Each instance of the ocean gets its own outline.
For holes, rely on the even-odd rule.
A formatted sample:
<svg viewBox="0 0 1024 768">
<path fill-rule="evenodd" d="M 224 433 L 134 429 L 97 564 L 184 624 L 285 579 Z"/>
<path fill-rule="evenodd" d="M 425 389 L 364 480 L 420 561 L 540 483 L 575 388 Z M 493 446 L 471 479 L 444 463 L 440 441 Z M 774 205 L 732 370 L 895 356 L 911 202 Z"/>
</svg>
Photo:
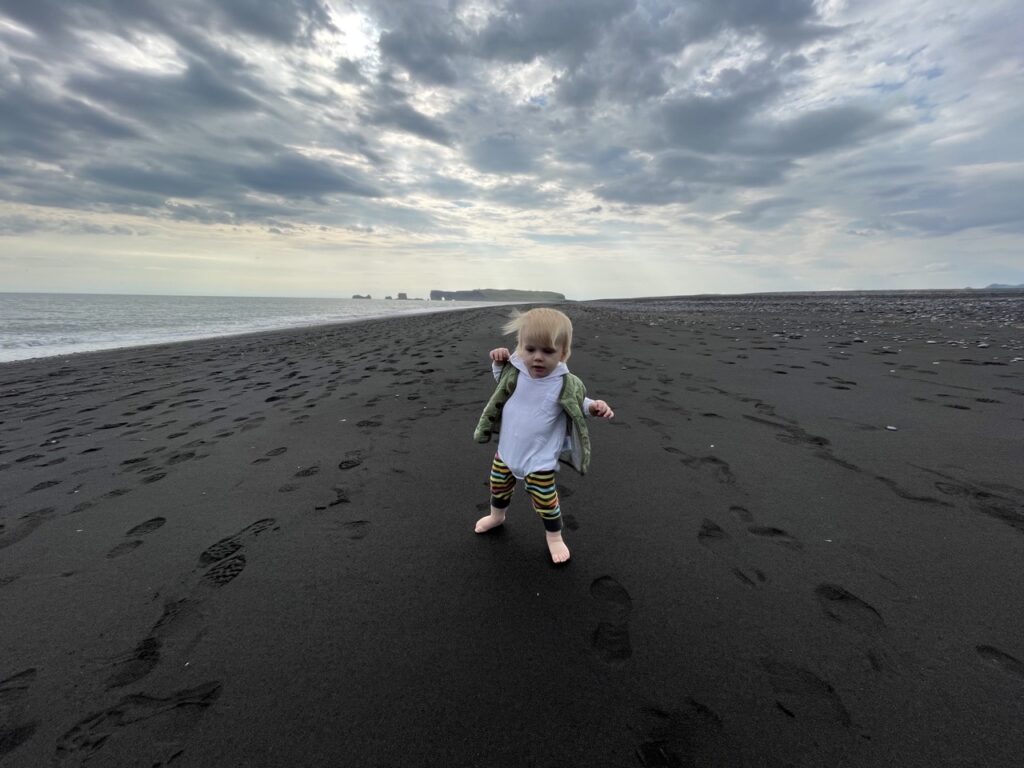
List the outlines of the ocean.
<svg viewBox="0 0 1024 768">
<path fill-rule="evenodd" d="M 438 312 L 494 304 L 489 302 L 353 299 L 226 297 L 134 295 L 0 293 L 0 363 L 83 352 L 234 335 L 243 333 L 328 324 L 394 315 Z"/>
</svg>

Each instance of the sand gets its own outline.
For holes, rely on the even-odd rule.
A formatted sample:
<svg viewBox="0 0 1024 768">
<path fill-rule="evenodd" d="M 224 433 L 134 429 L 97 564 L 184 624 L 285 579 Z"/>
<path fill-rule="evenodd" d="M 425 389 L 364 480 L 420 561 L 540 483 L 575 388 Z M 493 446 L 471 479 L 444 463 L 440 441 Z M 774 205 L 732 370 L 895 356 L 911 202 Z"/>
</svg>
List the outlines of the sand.
<svg viewBox="0 0 1024 768">
<path fill-rule="evenodd" d="M 481 537 L 471 529 L 487 505 L 486 477 L 493 448 L 471 440 L 477 417 L 492 388 L 487 357 L 508 308 L 481 309 L 1 365 L 0 380 L 0 766 L 1017 766 L 1024 751 L 1024 318 L 1021 295 L 906 294 L 637 300 L 563 305 L 577 327 L 571 369 L 617 411 L 613 422 L 592 422 L 593 462 L 589 474 L 559 473 L 570 564 L 550 564 L 542 526 L 519 491 L 503 528 Z"/>
</svg>

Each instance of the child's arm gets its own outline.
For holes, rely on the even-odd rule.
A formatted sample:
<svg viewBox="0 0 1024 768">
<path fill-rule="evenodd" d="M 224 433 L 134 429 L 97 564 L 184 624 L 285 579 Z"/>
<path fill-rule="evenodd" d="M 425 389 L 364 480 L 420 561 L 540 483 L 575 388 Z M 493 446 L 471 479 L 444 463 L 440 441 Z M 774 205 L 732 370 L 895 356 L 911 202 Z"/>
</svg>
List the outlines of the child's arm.
<svg viewBox="0 0 1024 768">
<path fill-rule="evenodd" d="M 600 417 L 606 419 L 612 419 L 614 416 L 614 412 L 606 402 L 602 400 L 592 400 L 586 397 L 584 405 L 586 412 L 590 415 Z"/>
<path fill-rule="evenodd" d="M 510 358 L 510 351 L 506 348 L 496 348 L 490 351 L 489 355 L 492 362 L 492 372 L 496 381 L 500 378 L 501 372 L 504 366 Z"/>
</svg>

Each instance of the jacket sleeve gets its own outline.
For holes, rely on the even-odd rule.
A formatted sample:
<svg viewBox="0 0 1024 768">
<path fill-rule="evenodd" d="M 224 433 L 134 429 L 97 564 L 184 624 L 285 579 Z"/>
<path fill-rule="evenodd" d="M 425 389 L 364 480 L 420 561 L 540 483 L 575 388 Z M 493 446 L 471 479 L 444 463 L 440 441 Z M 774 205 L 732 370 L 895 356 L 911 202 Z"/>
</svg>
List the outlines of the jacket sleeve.
<svg viewBox="0 0 1024 768">
<path fill-rule="evenodd" d="M 501 373 L 504 367 L 505 363 L 499 363 L 492 361 L 492 373 L 496 382 L 500 379 Z"/>
</svg>

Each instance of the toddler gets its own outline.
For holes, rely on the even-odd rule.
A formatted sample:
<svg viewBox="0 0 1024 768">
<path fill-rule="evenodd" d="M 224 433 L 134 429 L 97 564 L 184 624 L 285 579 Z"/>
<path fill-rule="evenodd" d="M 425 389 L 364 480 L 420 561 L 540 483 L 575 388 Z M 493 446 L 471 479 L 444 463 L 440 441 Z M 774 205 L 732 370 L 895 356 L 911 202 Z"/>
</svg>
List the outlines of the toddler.
<svg viewBox="0 0 1024 768">
<path fill-rule="evenodd" d="M 564 313 L 550 308 L 534 308 L 525 313 L 515 313 L 503 329 L 506 334 L 517 333 L 517 348 L 513 355 L 504 347 L 491 350 L 492 371 L 498 385 L 484 410 L 473 435 L 478 442 L 488 442 L 493 434 L 499 434 L 498 448 L 492 463 L 490 476 L 491 512 L 476 523 L 475 532 L 483 533 L 503 524 L 517 478 L 523 479 L 534 508 L 543 520 L 551 559 L 556 563 L 565 563 L 571 555 L 562 537 L 561 514 L 555 481 L 559 460 L 569 463 L 583 475 L 587 470 L 590 458 L 590 444 L 585 415 L 611 419 L 615 414 L 605 401 L 588 399 L 582 380 L 570 373 L 565 363 L 571 353 L 572 323 Z"/>
</svg>

